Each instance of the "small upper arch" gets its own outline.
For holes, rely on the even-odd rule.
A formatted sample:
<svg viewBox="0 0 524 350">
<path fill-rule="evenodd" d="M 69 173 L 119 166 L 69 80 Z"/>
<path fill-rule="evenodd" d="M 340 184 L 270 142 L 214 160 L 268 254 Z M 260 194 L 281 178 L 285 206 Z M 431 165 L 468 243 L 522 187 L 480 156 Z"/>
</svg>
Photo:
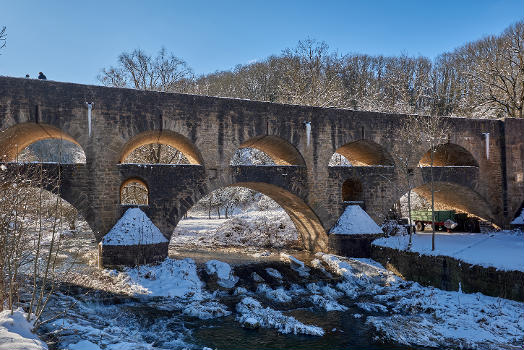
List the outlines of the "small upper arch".
<svg viewBox="0 0 524 350">
<path fill-rule="evenodd" d="M 461 146 L 451 143 L 447 143 L 445 144 L 441 144 L 435 147 L 433 154 L 433 166 L 470 166 L 479 167 L 479 164 L 470 152 Z M 426 166 L 431 166 L 431 150 L 428 150 L 419 161 L 419 166 L 425 167 Z"/>
<path fill-rule="evenodd" d="M 386 166 L 394 166 L 394 160 L 384 147 L 373 141 L 365 139 L 359 140 L 347 143 L 337 149 L 330 160 L 330 164 L 336 164 L 358 166 L 375 166 L 379 165 Z M 341 158 L 344 157 L 348 162 L 335 162 L 333 161 L 337 156 Z"/>
<path fill-rule="evenodd" d="M 127 142 L 124 146 L 121 153 L 119 163 L 125 163 L 128 156 L 136 149 L 142 146 L 150 144 L 164 144 L 172 147 L 180 151 L 186 157 L 190 164 L 197 165 L 203 165 L 203 159 L 200 152 L 192 142 L 186 137 L 173 131 L 167 130 L 163 131 L 148 131 L 138 134 Z"/>
<path fill-rule="evenodd" d="M 250 148 L 256 149 L 268 155 L 276 165 L 299 166 L 305 166 L 305 162 L 299 151 L 291 144 L 287 141 L 277 136 L 271 135 L 262 135 L 250 139 L 242 143 L 239 147 L 239 149 Z"/>
<path fill-rule="evenodd" d="M 53 139 L 66 141 L 78 146 L 79 152 L 81 152 L 85 163 L 85 153 L 81 146 L 75 139 L 65 132 L 54 126 L 46 124 L 28 123 L 19 123 L 0 132 L 0 161 L 15 161 L 20 153 L 29 146 L 34 143 L 39 141 Z"/>
</svg>

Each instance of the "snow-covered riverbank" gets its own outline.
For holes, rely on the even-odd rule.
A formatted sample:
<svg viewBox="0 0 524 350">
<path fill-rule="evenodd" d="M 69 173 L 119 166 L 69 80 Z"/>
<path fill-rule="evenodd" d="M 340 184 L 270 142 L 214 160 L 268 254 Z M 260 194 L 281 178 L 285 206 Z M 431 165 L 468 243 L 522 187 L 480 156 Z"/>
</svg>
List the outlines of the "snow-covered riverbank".
<svg viewBox="0 0 524 350">
<path fill-rule="evenodd" d="M 431 233 L 427 232 L 423 232 L 413 235 L 413 241 L 411 251 L 426 255 L 438 255 L 449 256 L 468 263 L 485 267 L 494 267 L 500 270 L 510 271 L 511 270 L 524 271 L 524 232 L 517 230 L 513 231 L 507 231 L 495 232 L 487 234 L 477 233 L 438 233 L 436 236 L 436 248 L 433 252 L 431 249 Z M 381 238 L 374 241 L 373 244 L 379 246 L 387 247 L 399 250 L 407 250 L 409 236 L 392 236 L 385 238 Z"/>
<path fill-rule="evenodd" d="M 342 326 L 328 327 L 321 321 L 312 322 L 305 312 L 311 314 L 321 313 L 350 316 L 363 327 L 369 327 L 370 343 L 400 344 L 448 349 L 462 348 L 471 349 L 517 348 L 524 340 L 524 304 L 504 299 L 488 297 L 480 294 L 466 294 L 422 287 L 416 283 L 403 281 L 371 259 L 352 259 L 319 253 L 306 264 L 287 254 L 282 254 L 280 263 L 272 262 L 232 266 L 215 260 L 200 266 L 190 259 L 179 260 L 169 259 L 160 265 L 143 267 L 121 271 L 107 270 L 101 275 L 105 282 L 128 295 L 99 298 L 79 295 L 62 295 L 57 299 L 62 307 L 66 304 L 72 305 L 69 313 L 58 319 L 48 326 L 47 331 L 59 331 L 60 347 L 74 350 L 76 345 L 89 340 L 101 348 L 116 349 L 130 346 L 136 349 L 198 348 L 215 346 L 213 340 L 202 341 L 195 338 L 192 328 L 204 321 L 207 327 L 224 323 L 240 328 L 274 330 L 274 342 L 299 334 L 321 336 L 329 345 L 335 335 L 340 338 Z M 109 298 L 107 302 L 99 303 L 105 298 Z M 246 333 L 256 337 L 256 333 Z"/>
</svg>

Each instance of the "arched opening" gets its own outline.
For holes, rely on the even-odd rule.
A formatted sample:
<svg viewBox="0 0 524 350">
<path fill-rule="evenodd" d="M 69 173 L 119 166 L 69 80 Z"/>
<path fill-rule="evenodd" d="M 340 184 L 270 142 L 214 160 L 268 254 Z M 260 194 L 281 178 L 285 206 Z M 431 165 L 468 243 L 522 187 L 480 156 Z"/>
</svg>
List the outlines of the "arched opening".
<svg viewBox="0 0 524 350">
<path fill-rule="evenodd" d="M 4 252 L 8 251 L 9 255 L 3 255 L 5 266 L 15 267 L 23 261 L 22 266 L 29 266 L 36 255 L 35 251 L 39 251 L 38 257 L 44 264 L 50 255 L 54 255 L 53 270 L 65 271 L 72 263 L 83 262 L 90 265 L 96 266 L 96 241 L 92 230 L 85 218 L 81 208 L 76 207 L 56 194 L 60 192 L 60 182 L 55 178 L 40 178 L 40 174 L 29 171 L 15 174 L 0 171 L 0 226 L 2 230 L 2 241 Z M 13 264 L 9 264 L 10 258 Z"/>
<path fill-rule="evenodd" d="M 123 205 L 148 205 L 149 201 L 149 192 L 147 184 L 143 181 L 137 178 L 131 178 L 123 182 L 120 189 L 120 203 Z"/>
<path fill-rule="evenodd" d="M 16 161 L 19 162 L 49 162 L 72 163 L 85 163 L 85 154 L 82 148 L 76 140 L 61 130 L 51 125 L 30 123 L 18 124 L 0 132 L 0 160 L 8 162 Z"/>
<path fill-rule="evenodd" d="M 462 147 L 458 145 L 450 143 L 446 143 L 437 146 L 433 153 L 433 166 L 470 166 L 479 167 L 478 163 L 469 151 Z M 427 166 L 431 166 L 431 152 L 429 151 L 424 154 L 424 155 L 419 162 L 419 166 L 425 167 Z"/>
<path fill-rule="evenodd" d="M 394 164 L 392 157 L 389 154 L 381 145 L 369 140 L 360 140 L 351 142 L 344 145 L 337 149 L 329 161 L 329 166 L 393 166 Z"/>
<path fill-rule="evenodd" d="M 479 232 L 481 223 L 490 224 L 493 216 L 489 204 L 476 192 L 466 187 L 457 184 L 446 182 L 434 182 L 434 204 L 435 210 L 442 213 L 436 214 L 435 221 L 441 223 L 437 225 L 437 230 L 444 230 L 448 229 L 442 224 L 449 218 L 458 224 L 453 230 L 455 232 Z M 411 216 L 413 224 L 420 223 L 417 228 L 417 231 L 422 231 L 431 228 L 431 186 L 429 183 L 414 188 L 411 192 Z M 407 219 L 409 217 L 408 198 L 408 193 L 405 193 L 398 201 L 394 203 L 387 218 L 403 218 Z"/>
<path fill-rule="evenodd" d="M 232 158 L 229 164 L 235 166 L 240 165 L 276 165 L 272 158 L 266 153 L 260 150 L 255 148 L 248 147 L 244 148 L 237 149 Z"/>
<path fill-rule="evenodd" d="M 134 163 L 157 164 L 185 164 L 202 165 L 203 161 L 199 151 L 191 142 L 191 141 L 184 136 L 175 132 L 167 130 L 168 131 L 147 131 L 136 136 L 126 143 L 122 151 L 120 159 L 120 163 Z"/>
<path fill-rule="evenodd" d="M 252 138 L 242 143 L 232 159 L 231 165 L 241 165 L 237 163 L 242 160 L 242 165 L 286 165 L 305 166 L 305 161 L 297 149 L 287 141 L 276 136 L 266 135 Z"/>
<path fill-rule="evenodd" d="M 308 250 L 324 250 L 327 246 L 327 235 L 318 218 L 305 202 L 296 196 L 276 186 L 264 183 L 248 182 L 250 183 L 238 183 L 218 189 L 205 196 L 199 201 L 193 207 L 177 225 L 172 240 L 177 246 L 187 244 L 189 239 L 194 246 L 201 242 L 207 242 L 211 245 L 227 245 L 249 247 L 278 248 L 304 248 Z"/>
<path fill-rule="evenodd" d="M 345 202 L 362 202 L 364 198 L 363 195 L 363 190 L 362 183 L 357 179 L 348 179 L 343 182 L 342 188 L 342 200 Z"/>
</svg>

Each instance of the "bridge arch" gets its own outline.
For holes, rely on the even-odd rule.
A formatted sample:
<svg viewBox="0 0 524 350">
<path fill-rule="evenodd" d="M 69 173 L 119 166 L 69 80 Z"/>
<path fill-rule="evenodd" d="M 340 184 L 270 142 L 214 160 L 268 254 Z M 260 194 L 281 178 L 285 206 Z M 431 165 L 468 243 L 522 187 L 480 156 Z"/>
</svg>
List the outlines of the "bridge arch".
<svg viewBox="0 0 524 350">
<path fill-rule="evenodd" d="M 434 166 L 468 166 L 479 167 L 478 163 L 474 156 L 467 150 L 463 147 L 459 145 L 452 143 L 439 144 L 435 149 L 433 157 L 434 157 L 433 162 Z M 426 167 L 431 165 L 431 150 L 428 150 L 422 157 L 419 162 L 419 166 Z"/>
<path fill-rule="evenodd" d="M 306 166 L 304 159 L 296 147 L 287 141 L 277 136 L 271 135 L 263 135 L 261 136 L 254 137 L 240 144 L 238 149 L 253 148 L 265 153 L 271 158 L 276 165 L 294 166 Z"/>
<path fill-rule="evenodd" d="M 365 139 L 359 140 L 347 143 L 337 149 L 330 160 L 330 164 L 333 164 L 334 158 L 339 155 L 345 158 L 353 166 L 374 166 L 378 165 L 387 166 L 393 166 L 394 162 L 393 159 L 389 153 L 384 147 L 373 141 Z"/>
<path fill-rule="evenodd" d="M 303 242 L 305 249 L 313 251 L 326 251 L 328 246 L 328 236 L 320 220 L 313 210 L 307 205 L 303 199 L 283 188 L 275 185 L 261 182 L 241 182 L 225 183 L 222 181 L 209 182 L 206 190 L 195 191 L 194 195 L 191 201 L 185 200 L 176 211 L 179 213 L 176 221 L 171 221 L 169 232 L 171 233 L 178 223 L 179 220 L 190 210 L 192 206 L 198 203 L 202 198 L 218 189 L 226 187 L 244 187 L 263 194 L 274 200 L 277 204 L 281 206 L 288 215 L 295 226 Z"/>
<path fill-rule="evenodd" d="M 48 124 L 32 123 L 21 123 L 12 126 L 0 132 L 0 161 L 16 161 L 17 155 L 30 145 L 39 141 L 52 139 L 57 140 L 63 140 L 76 145 L 81 151 L 83 155 L 83 159 L 85 159 L 85 153 L 81 145 L 70 135 L 57 127 Z"/>
<path fill-rule="evenodd" d="M 152 144 L 164 144 L 172 147 L 178 150 L 186 157 L 190 164 L 197 165 L 203 165 L 203 159 L 201 153 L 193 143 L 186 137 L 176 132 L 169 130 L 164 130 L 162 131 L 145 131 L 135 136 L 125 143 L 121 152 L 119 159 L 119 163 L 125 163 L 128 156 L 136 149 L 142 146 Z"/>
<path fill-rule="evenodd" d="M 436 205 L 435 210 L 448 209 L 452 209 L 460 212 L 464 212 L 491 222 L 494 217 L 492 209 L 486 199 L 473 189 L 463 184 L 448 182 L 438 181 L 433 183 L 434 189 L 434 196 Z M 428 201 L 431 202 L 431 184 L 426 182 L 418 184 L 411 190 Z M 407 189 L 402 191 L 398 191 L 396 196 L 393 196 L 392 200 L 385 206 L 383 216 L 386 217 L 387 212 L 393 207 L 394 203 L 398 202 L 403 196 L 407 194 Z"/>
<path fill-rule="evenodd" d="M 120 189 L 119 196 L 121 205 L 149 205 L 149 187 L 145 181 L 136 177 L 132 177 L 134 178 L 129 178 L 122 182 Z"/>
</svg>

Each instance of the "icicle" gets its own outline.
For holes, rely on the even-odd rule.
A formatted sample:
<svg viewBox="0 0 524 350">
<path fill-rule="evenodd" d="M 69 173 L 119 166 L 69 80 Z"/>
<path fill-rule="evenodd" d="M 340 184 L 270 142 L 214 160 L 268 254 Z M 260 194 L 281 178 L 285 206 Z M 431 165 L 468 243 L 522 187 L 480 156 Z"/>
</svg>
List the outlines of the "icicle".
<svg viewBox="0 0 524 350">
<path fill-rule="evenodd" d="M 88 110 L 88 133 L 90 138 L 91 136 L 91 132 L 92 128 L 91 127 L 92 113 L 92 109 L 94 105 L 94 102 L 88 103 L 89 102 L 85 102 L 87 106 Z"/>
<path fill-rule="evenodd" d="M 310 144 L 311 130 L 311 122 L 305 122 L 306 130 L 306 141 L 308 148 Z"/>
<path fill-rule="evenodd" d="M 483 133 L 484 137 L 485 135 L 486 152 L 486 159 L 489 159 L 489 145 L 490 133 Z"/>
</svg>

